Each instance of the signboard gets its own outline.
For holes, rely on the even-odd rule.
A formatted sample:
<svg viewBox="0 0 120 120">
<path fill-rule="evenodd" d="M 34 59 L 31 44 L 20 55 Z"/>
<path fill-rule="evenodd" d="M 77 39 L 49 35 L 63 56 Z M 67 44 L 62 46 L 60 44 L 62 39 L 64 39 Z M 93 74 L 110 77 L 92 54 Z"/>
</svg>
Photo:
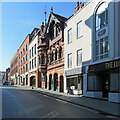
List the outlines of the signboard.
<svg viewBox="0 0 120 120">
<path fill-rule="evenodd" d="M 110 61 L 109 62 L 99 63 L 94 65 L 90 65 L 89 67 L 89 71 L 88 69 L 89 73 L 93 72 L 97 72 L 102 71 L 110 70 L 118 68 L 120 68 L 120 59 L 116 60 Z"/>
</svg>

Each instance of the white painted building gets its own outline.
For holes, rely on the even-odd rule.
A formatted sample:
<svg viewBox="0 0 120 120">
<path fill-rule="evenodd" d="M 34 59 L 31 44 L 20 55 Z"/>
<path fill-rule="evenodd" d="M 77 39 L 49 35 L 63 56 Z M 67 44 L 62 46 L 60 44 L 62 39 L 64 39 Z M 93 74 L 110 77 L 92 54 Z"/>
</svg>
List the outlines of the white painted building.
<svg viewBox="0 0 120 120">
<path fill-rule="evenodd" d="M 35 87 L 36 85 L 37 87 L 38 81 L 38 70 L 39 72 L 38 67 L 38 49 L 37 51 L 38 44 L 39 33 L 38 35 L 39 31 L 39 30 L 40 29 L 36 28 L 32 31 L 31 35 L 31 39 L 29 43 L 29 86 L 32 86 L 33 83 Z"/>
<path fill-rule="evenodd" d="M 64 90 L 67 94 L 67 88 L 72 88 L 74 94 L 79 94 L 83 93 L 83 96 L 105 99 L 112 102 L 120 102 L 120 75 L 119 71 L 120 69 L 120 53 L 119 49 L 120 43 L 120 36 L 119 38 L 120 30 L 120 12 L 119 14 L 120 8 L 120 3 L 119 1 L 109 0 L 92 0 L 90 1 L 84 5 L 82 3 L 82 7 L 81 9 L 81 4 L 77 3 L 76 11 L 75 12 L 67 21 L 65 25 L 64 37 L 65 41 L 65 65 Z"/>
</svg>

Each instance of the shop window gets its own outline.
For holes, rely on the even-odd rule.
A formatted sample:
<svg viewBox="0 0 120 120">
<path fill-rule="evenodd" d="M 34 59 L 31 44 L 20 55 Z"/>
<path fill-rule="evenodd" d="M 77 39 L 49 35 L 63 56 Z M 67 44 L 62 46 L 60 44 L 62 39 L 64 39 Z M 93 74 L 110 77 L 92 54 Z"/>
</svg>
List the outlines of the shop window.
<svg viewBox="0 0 120 120">
<path fill-rule="evenodd" d="M 67 78 L 67 88 L 70 88 L 74 86 L 75 89 L 78 89 L 78 84 L 77 77 L 73 78 Z"/>
<path fill-rule="evenodd" d="M 118 92 L 120 88 L 119 83 L 119 73 L 111 73 L 110 76 L 110 91 L 112 92 L 113 91 L 114 92 Z"/>
</svg>

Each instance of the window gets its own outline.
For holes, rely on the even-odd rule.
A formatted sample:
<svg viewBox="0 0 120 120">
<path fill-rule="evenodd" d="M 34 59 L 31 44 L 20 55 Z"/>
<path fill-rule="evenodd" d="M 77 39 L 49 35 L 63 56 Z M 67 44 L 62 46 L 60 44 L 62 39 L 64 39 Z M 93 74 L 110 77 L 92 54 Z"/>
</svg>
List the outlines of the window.
<svg viewBox="0 0 120 120">
<path fill-rule="evenodd" d="M 25 46 L 23 49 L 23 56 L 25 53 Z"/>
<path fill-rule="evenodd" d="M 28 62 L 26 65 L 26 71 L 28 71 Z"/>
<path fill-rule="evenodd" d="M 30 71 L 31 69 L 31 60 L 29 63 Z"/>
<path fill-rule="evenodd" d="M 35 68 L 36 66 L 36 56 L 34 60 L 35 64 Z"/>
<path fill-rule="evenodd" d="M 56 27 L 56 38 L 59 34 L 60 36 L 60 29 L 57 25 Z"/>
<path fill-rule="evenodd" d="M 22 56 L 22 50 L 21 52 L 21 58 Z"/>
<path fill-rule="evenodd" d="M 19 55 L 19 60 L 20 58 L 20 53 Z"/>
<path fill-rule="evenodd" d="M 82 64 L 82 50 L 78 50 L 77 53 L 77 64 L 78 66 Z"/>
<path fill-rule="evenodd" d="M 68 44 L 72 42 L 72 29 L 69 29 L 68 32 Z"/>
<path fill-rule="evenodd" d="M 68 54 L 68 68 L 71 68 L 72 66 L 72 54 Z"/>
<path fill-rule="evenodd" d="M 36 43 L 35 45 L 35 49 L 34 47 L 35 54 L 36 56 Z"/>
<path fill-rule="evenodd" d="M 42 56 L 41 60 L 41 64 L 44 64 L 45 63 L 44 54 L 42 54 L 41 58 Z"/>
<path fill-rule="evenodd" d="M 31 50 L 29 50 L 29 56 L 31 60 Z"/>
<path fill-rule="evenodd" d="M 59 58 L 62 58 L 62 47 L 60 45 L 59 52 Z"/>
<path fill-rule="evenodd" d="M 28 54 L 26 54 L 26 62 L 28 59 Z"/>
<path fill-rule="evenodd" d="M 21 67 L 22 65 L 22 58 L 21 60 Z"/>
<path fill-rule="evenodd" d="M 34 66 L 33 58 L 32 61 L 32 70 Z"/>
<path fill-rule="evenodd" d="M 21 75 L 22 73 L 22 67 L 21 69 Z"/>
<path fill-rule="evenodd" d="M 96 13 L 96 31 L 104 27 L 108 24 L 108 4 L 106 3 L 102 3 L 104 4 L 101 4 Z"/>
<path fill-rule="evenodd" d="M 54 59 L 54 55 L 53 50 L 51 56 L 51 61 L 55 60 Z"/>
<path fill-rule="evenodd" d="M 26 52 L 28 49 L 28 42 L 26 45 Z"/>
<path fill-rule="evenodd" d="M 55 60 L 57 60 L 57 48 L 55 51 Z"/>
<path fill-rule="evenodd" d="M 32 49 L 32 58 L 34 54 L 33 53 L 33 46 Z"/>
<path fill-rule="evenodd" d="M 77 38 L 81 37 L 82 35 L 82 21 L 78 23 L 77 26 Z"/>
<path fill-rule="evenodd" d="M 108 42 L 108 36 L 105 37 L 100 39 L 101 40 L 96 40 L 96 60 L 107 58 L 108 58 L 109 45 Z"/>
<path fill-rule="evenodd" d="M 23 57 L 23 64 L 25 64 L 25 57 Z"/>
<path fill-rule="evenodd" d="M 76 90 L 77 88 L 78 90 L 78 82 L 77 77 L 72 77 L 74 78 L 67 78 L 67 88 L 71 88 L 69 87 L 74 86 Z"/>
<path fill-rule="evenodd" d="M 25 74 L 25 66 L 23 66 L 23 71 Z"/>
<path fill-rule="evenodd" d="M 20 60 L 19 62 L 19 68 L 20 66 Z"/>
</svg>

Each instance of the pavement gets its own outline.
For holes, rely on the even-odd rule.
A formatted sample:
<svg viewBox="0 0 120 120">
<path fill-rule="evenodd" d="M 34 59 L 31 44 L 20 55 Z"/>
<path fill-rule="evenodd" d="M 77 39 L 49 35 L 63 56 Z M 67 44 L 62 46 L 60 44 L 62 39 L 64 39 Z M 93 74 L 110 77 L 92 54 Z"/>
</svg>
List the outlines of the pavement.
<svg viewBox="0 0 120 120">
<path fill-rule="evenodd" d="M 25 119 L 23 118 L 60 118 L 106 118 L 111 118 L 113 119 L 117 117 L 113 116 L 101 114 L 97 111 L 71 103 L 54 97 L 54 98 L 50 96 L 40 93 L 37 92 L 28 88 L 21 87 L 17 87 L 3 86 L 2 89 L 2 118 L 6 120 L 7 118 L 11 118 L 11 120 L 19 118 Z"/>
<path fill-rule="evenodd" d="M 45 89 L 37 88 L 32 89 L 32 87 L 24 86 L 16 86 L 16 87 L 29 90 L 37 92 L 44 95 L 50 96 L 50 97 L 65 101 L 73 104 L 81 106 L 94 110 L 98 111 L 99 113 L 107 116 L 112 116 L 110 115 L 120 117 L 120 104 L 115 103 L 104 100 L 91 98 L 81 96 L 77 95 L 71 95 L 63 93 L 58 92 Z"/>
</svg>

